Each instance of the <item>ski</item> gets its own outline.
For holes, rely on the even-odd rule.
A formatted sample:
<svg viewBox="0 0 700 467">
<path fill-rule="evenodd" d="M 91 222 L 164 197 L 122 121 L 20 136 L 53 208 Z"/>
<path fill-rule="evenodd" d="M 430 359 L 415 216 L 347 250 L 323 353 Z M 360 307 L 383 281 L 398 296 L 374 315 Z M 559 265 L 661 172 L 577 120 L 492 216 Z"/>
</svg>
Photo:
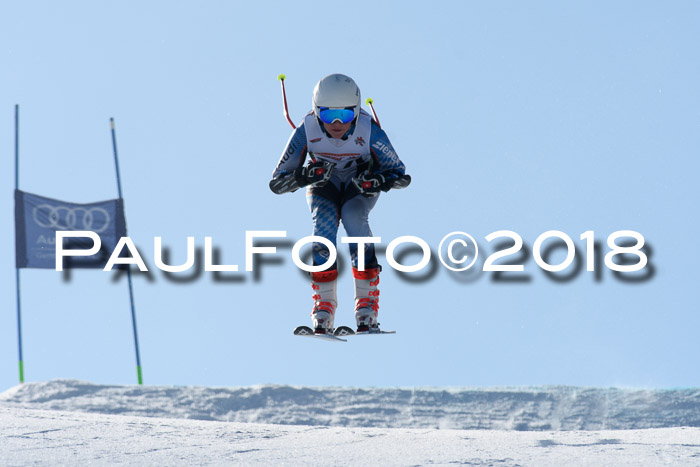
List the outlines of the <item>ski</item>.
<svg viewBox="0 0 700 467">
<path fill-rule="evenodd" d="M 392 334 L 396 334 L 396 331 L 387 331 L 376 329 L 377 330 L 372 330 L 361 332 L 354 332 L 353 336 L 354 335 L 356 336 L 371 335 Z"/>
<path fill-rule="evenodd" d="M 332 334 L 318 334 L 314 333 L 313 329 L 307 326 L 298 326 L 294 331 L 294 335 L 319 339 L 331 341 L 344 342 L 348 341 Z"/>
<path fill-rule="evenodd" d="M 368 331 L 358 332 L 347 326 L 340 326 L 334 330 L 333 334 L 316 334 L 311 327 L 305 326 L 298 326 L 294 331 L 294 335 L 319 339 L 324 340 L 333 341 L 348 342 L 344 337 L 351 336 L 373 335 L 386 334 L 396 334 L 396 331 L 385 331 L 378 329 L 372 329 Z"/>
<path fill-rule="evenodd" d="M 349 336 L 360 335 L 358 336 L 364 335 L 387 334 L 395 334 L 397 331 L 385 331 L 378 329 L 370 329 L 369 331 L 357 332 L 351 328 L 347 326 L 341 326 L 335 329 L 334 336 Z"/>
</svg>

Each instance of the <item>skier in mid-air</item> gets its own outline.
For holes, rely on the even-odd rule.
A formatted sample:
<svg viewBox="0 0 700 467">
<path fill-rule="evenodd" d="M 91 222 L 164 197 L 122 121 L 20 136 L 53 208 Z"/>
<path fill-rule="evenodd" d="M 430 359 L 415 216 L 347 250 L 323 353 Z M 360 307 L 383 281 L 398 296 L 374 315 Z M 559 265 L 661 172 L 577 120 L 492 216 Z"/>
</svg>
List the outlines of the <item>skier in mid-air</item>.
<svg viewBox="0 0 700 467">
<path fill-rule="evenodd" d="M 314 88 L 312 102 L 313 108 L 293 132 L 274 172 L 270 187 L 277 194 L 292 192 L 304 186 L 313 222 L 313 235 L 326 238 L 335 245 L 340 220 L 350 237 L 372 237 L 368 219 L 369 213 L 378 201 L 380 191 L 407 187 L 411 179 L 405 172 L 405 166 L 395 152 L 386 134 L 369 114 L 361 108 L 361 91 L 350 77 L 340 74 L 332 74 L 320 80 Z M 350 249 L 355 289 L 355 316 L 358 332 L 366 332 L 378 329 L 379 274 L 382 268 L 377 261 L 374 245 L 366 243 L 364 272 L 358 266 L 357 244 L 350 244 Z M 335 313 L 337 306 L 337 263 L 323 271 L 311 273 L 314 305 L 311 312 L 314 334 L 333 334 Z M 313 243 L 312 253 L 314 266 L 324 264 L 329 256 L 328 248 L 321 243 Z M 304 165 L 308 153 L 311 159 L 309 163 Z"/>
</svg>

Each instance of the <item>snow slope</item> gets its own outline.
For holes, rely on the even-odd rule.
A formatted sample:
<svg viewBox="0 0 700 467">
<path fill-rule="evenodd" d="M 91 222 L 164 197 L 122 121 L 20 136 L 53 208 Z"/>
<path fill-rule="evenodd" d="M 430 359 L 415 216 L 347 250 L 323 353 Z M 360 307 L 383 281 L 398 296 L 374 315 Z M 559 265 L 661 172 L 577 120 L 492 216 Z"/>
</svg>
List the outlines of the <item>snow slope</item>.
<svg viewBox="0 0 700 467">
<path fill-rule="evenodd" d="M 7 466 L 35 464 L 44 465 L 124 464 L 133 465 L 230 465 L 234 464 L 251 465 L 441 465 L 452 464 L 513 466 L 612 465 L 700 465 L 700 428 L 687 428 L 605 431 L 529 432 L 479 430 L 468 431 L 462 430 L 351 428 L 251 424 L 139 417 L 11 408 L 0 406 L 0 464 Z"/>
<path fill-rule="evenodd" d="M 522 389 L 405 389 L 311 388 L 280 386 L 225 388 L 106 386 L 66 380 L 21 385 L 0 394 L 0 465 L 128 464 L 133 465 L 254 464 L 321 465 L 338 464 L 361 465 L 443 465 L 455 463 L 480 465 L 700 465 L 699 395 L 697 390 L 650 391 L 558 387 Z M 632 427 L 666 426 L 662 428 L 632 429 Z M 479 429 L 444 429 L 448 426 Z"/>
<path fill-rule="evenodd" d="M 56 380 L 48 382 L 23 384 L 0 394 L 0 404 L 5 406 L 145 416 L 262 423 L 354 427 L 531 430 L 578 430 L 633 429 L 675 427 L 700 427 L 700 389 L 664 390 L 601 389 L 593 388 L 557 387 L 488 389 L 482 388 L 440 389 L 342 388 L 316 388 L 270 385 L 236 388 L 107 386 L 69 380 Z"/>
</svg>

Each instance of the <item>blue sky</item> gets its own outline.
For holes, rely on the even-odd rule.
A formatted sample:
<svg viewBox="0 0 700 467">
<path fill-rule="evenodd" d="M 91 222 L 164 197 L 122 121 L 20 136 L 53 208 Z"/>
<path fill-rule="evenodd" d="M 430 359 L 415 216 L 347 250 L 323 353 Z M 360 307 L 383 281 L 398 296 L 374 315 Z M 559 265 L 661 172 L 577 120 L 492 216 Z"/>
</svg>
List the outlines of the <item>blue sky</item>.
<svg viewBox="0 0 700 467">
<path fill-rule="evenodd" d="M 244 265 L 245 230 L 286 230 L 291 241 L 311 233 L 310 217 L 302 193 L 277 197 L 266 186 L 291 131 L 282 114 L 278 73 L 286 73 L 290 113 L 297 122 L 310 107 L 312 86 L 327 73 L 342 72 L 355 78 L 365 97 L 372 97 L 381 122 L 414 180 L 409 189 L 383 194 L 371 217 L 372 230 L 385 241 L 404 235 L 419 235 L 435 249 L 443 236 L 458 229 L 474 235 L 486 256 L 495 250 L 483 237 L 497 230 L 515 230 L 530 247 L 541 233 L 552 229 L 566 232 L 583 252 L 580 234 L 592 229 L 598 242 L 617 230 L 638 230 L 652 247 L 653 278 L 636 284 L 621 281 L 605 268 L 598 279 L 584 269 L 564 284 L 550 280 L 528 255 L 524 264 L 529 283 L 495 282 L 491 273 L 454 274 L 439 266 L 431 280 L 407 282 L 385 265 L 379 322 L 398 334 L 334 344 L 292 337 L 293 327 L 310 322 L 310 285 L 290 260 L 290 249 L 279 249 L 279 263 L 263 265 L 259 279 L 242 272 L 238 281 L 216 282 L 210 272 L 188 282 L 174 282 L 158 271 L 134 281 L 145 383 L 151 384 L 208 385 L 281 384 L 391 386 L 479 386 L 555 384 L 663 387 L 697 386 L 700 349 L 695 238 L 700 119 L 699 8 L 695 2 L 593 2 L 563 5 L 559 2 L 440 2 L 418 7 L 400 3 L 250 2 L 69 2 L 27 2 L 4 7 L 1 15 L 0 136 L 3 196 L 0 214 L 5 220 L 0 253 L 0 388 L 17 384 L 13 209 L 13 105 L 21 104 L 21 189 L 78 203 L 116 197 L 108 118 L 116 119 L 129 233 L 149 265 L 153 265 L 153 237 L 160 235 L 173 252 L 172 262 L 184 262 L 186 236 L 195 236 L 200 248 L 208 235 L 222 251 L 222 262 Z M 101 271 L 75 271 L 68 283 L 54 270 L 22 270 L 25 367 L 27 381 L 72 377 L 102 383 L 132 383 L 136 380 L 126 284 Z M 352 279 L 347 272 L 341 276 L 337 324 L 352 323 Z"/>
</svg>

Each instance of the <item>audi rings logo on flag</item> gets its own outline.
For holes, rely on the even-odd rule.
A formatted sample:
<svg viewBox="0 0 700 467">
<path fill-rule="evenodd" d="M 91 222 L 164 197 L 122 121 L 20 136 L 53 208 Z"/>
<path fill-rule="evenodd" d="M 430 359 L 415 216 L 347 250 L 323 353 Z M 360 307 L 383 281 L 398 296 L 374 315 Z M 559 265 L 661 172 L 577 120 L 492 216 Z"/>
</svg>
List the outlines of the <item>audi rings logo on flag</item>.
<svg viewBox="0 0 700 467">
<path fill-rule="evenodd" d="M 43 228 L 61 230 L 87 230 L 99 233 L 103 232 L 110 227 L 111 219 L 109 212 L 105 209 L 101 207 L 72 207 L 61 205 L 40 204 L 32 209 L 32 217 L 37 226 Z"/>
<path fill-rule="evenodd" d="M 127 236 L 122 200 L 118 198 L 85 204 L 74 203 L 41 196 L 15 189 L 15 224 L 16 246 L 16 263 L 18 268 L 54 268 L 56 253 L 54 249 L 56 236 L 60 232 L 93 232 L 98 235 L 105 251 L 113 250 L 121 237 Z M 75 259 L 69 267 L 91 268 L 102 267 L 108 259 L 101 257 L 94 261 Z M 75 247 L 74 241 L 72 246 L 68 243 L 71 249 Z"/>
</svg>

